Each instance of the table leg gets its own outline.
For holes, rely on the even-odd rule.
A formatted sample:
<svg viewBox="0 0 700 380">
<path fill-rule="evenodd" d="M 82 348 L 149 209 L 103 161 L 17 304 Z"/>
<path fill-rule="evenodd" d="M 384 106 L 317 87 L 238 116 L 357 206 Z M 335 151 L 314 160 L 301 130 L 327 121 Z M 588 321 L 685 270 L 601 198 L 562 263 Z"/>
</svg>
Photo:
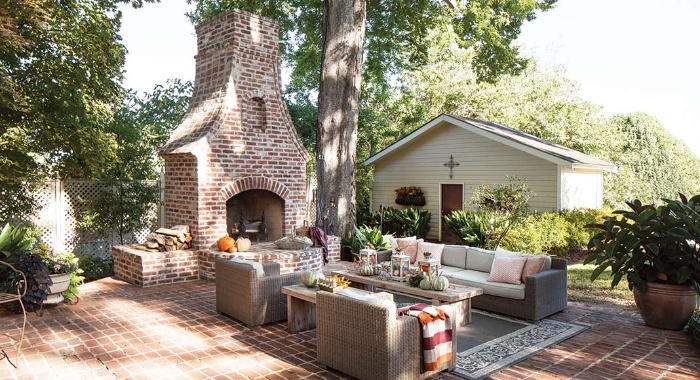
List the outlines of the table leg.
<svg viewBox="0 0 700 380">
<path fill-rule="evenodd" d="M 293 334 L 299 332 L 308 330 L 316 327 L 316 306 L 314 303 L 308 302 L 290 295 L 287 295 L 287 314 L 288 331 Z"/>
</svg>

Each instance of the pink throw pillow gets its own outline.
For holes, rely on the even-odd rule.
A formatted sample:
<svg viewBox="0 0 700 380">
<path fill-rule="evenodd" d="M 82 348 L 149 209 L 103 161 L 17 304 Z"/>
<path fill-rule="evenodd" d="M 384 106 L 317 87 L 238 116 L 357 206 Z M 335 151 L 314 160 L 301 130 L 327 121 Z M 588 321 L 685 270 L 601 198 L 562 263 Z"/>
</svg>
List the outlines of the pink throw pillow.
<svg viewBox="0 0 700 380">
<path fill-rule="evenodd" d="M 397 246 L 400 252 L 410 257 L 410 263 L 414 263 L 416 259 L 417 255 L 418 244 L 424 241 L 421 239 L 411 240 L 399 238 L 397 241 Z"/>
<path fill-rule="evenodd" d="M 438 263 L 438 267 L 441 267 L 441 258 L 445 245 L 446 244 L 439 244 L 424 242 L 420 242 L 417 247 L 417 256 L 416 261 L 420 260 L 424 260 L 424 252 L 430 252 L 432 255 L 432 259 L 436 259 Z"/>
<path fill-rule="evenodd" d="M 521 279 L 522 282 L 525 283 L 525 277 L 541 272 L 544 267 L 545 263 L 545 257 L 536 255 L 527 255 L 527 260 L 523 268 Z"/>
<path fill-rule="evenodd" d="M 521 277 L 523 269 L 527 260 L 526 256 L 518 257 L 500 257 L 496 256 L 494 260 L 493 266 L 487 281 L 492 282 L 515 284 L 516 285 L 521 284 Z"/>
</svg>

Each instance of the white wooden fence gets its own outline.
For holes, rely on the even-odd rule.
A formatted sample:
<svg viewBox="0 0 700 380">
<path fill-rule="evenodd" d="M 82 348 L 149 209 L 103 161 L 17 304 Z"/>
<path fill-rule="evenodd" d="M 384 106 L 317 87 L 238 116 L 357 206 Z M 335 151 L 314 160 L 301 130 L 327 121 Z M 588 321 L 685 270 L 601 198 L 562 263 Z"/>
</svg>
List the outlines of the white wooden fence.
<svg viewBox="0 0 700 380">
<path fill-rule="evenodd" d="M 40 239 L 57 252 L 64 252 L 87 253 L 104 258 L 111 256 L 111 246 L 121 244 L 118 234 L 114 232 L 105 237 L 88 231 L 78 231 L 76 219 L 83 209 L 83 203 L 85 199 L 97 196 L 99 192 L 110 185 L 105 182 L 101 182 L 81 180 L 45 181 L 38 191 L 42 206 L 37 215 L 32 221 L 41 231 Z M 157 213 L 156 224 L 136 233 L 125 236 L 125 244 L 137 242 L 142 242 L 146 235 L 156 227 L 160 227 L 162 222 L 162 205 L 154 205 L 153 213 Z"/>
</svg>

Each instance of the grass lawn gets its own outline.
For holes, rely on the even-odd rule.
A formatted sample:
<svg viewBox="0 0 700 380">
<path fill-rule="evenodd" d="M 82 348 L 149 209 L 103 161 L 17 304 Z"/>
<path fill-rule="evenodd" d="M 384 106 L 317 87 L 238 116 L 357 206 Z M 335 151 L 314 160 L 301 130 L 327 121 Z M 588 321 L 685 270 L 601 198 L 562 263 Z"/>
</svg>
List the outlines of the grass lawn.
<svg viewBox="0 0 700 380">
<path fill-rule="evenodd" d="M 613 289 L 610 288 L 612 274 L 609 268 L 605 271 L 592 283 L 590 279 L 595 266 L 578 263 L 568 265 L 568 297 L 569 301 L 579 302 L 594 305 L 614 305 L 628 309 L 636 309 L 632 292 L 628 288 L 625 278 Z"/>
</svg>

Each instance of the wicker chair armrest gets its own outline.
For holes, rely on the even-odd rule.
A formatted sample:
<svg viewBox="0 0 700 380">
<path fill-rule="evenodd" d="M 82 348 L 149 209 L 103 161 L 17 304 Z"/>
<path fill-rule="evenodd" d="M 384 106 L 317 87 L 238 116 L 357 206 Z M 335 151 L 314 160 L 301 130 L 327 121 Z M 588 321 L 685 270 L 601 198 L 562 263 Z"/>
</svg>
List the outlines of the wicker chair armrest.
<svg viewBox="0 0 700 380">
<path fill-rule="evenodd" d="M 247 267 L 236 263 L 228 259 L 221 258 L 217 258 L 215 262 L 215 275 L 216 279 L 225 279 L 228 284 L 248 287 L 252 281 L 256 276 L 255 270 L 251 267 Z"/>
<path fill-rule="evenodd" d="M 377 254 L 377 262 L 379 263 L 383 262 L 390 261 L 392 253 L 392 250 L 390 249 L 386 250 L 378 251 Z"/>
<path fill-rule="evenodd" d="M 552 260 L 551 269 L 558 269 L 567 270 L 568 266 L 568 260 L 564 258 L 554 257 L 552 257 Z"/>
<path fill-rule="evenodd" d="M 276 262 L 272 262 L 268 263 L 262 263 L 263 268 L 265 275 L 266 276 L 270 276 L 279 275 L 280 273 L 280 264 Z"/>
<path fill-rule="evenodd" d="M 566 298 L 567 290 L 567 271 L 560 269 L 549 269 L 530 276 L 527 276 L 525 280 L 525 290 L 526 292 L 525 299 L 532 300 L 539 302 L 540 300 L 555 299 L 560 299 L 562 296 Z"/>
</svg>

